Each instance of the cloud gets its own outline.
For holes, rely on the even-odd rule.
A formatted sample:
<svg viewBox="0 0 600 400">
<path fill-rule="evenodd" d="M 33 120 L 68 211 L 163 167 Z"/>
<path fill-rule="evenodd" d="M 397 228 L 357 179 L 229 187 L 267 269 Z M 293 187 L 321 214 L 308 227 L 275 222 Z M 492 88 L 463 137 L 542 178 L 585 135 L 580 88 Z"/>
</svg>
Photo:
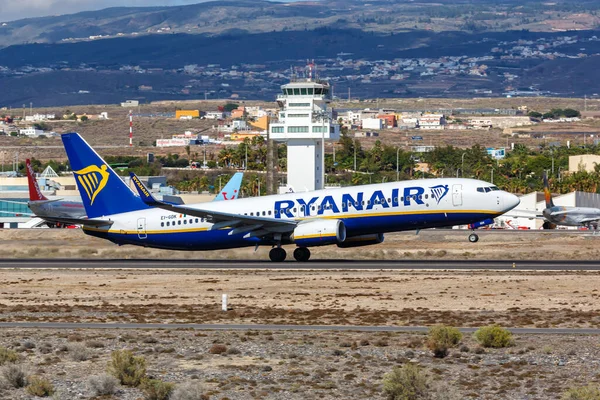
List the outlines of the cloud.
<svg viewBox="0 0 600 400">
<path fill-rule="evenodd" d="M 0 21 L 11 21 L 24 18 L 31 18 L 52 15 L 59 15 L 76 13 L 81 11 L 98 10 L 111 7 L 120 6 L 169 6 L 198 3 L 203 0 L 0 0 Z"/>
</svg>

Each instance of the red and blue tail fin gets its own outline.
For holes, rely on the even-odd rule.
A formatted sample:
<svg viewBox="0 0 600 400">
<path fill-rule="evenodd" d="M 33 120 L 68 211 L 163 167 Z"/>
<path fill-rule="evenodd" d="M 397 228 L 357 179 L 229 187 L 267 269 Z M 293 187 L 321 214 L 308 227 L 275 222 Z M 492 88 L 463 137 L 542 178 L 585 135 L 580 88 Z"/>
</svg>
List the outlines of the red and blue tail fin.
<svg viewBox="0 0 600 400">
<path fill-rule="evenodd" d="M 91 147 L 78 133 L 68 133 L 61 136 L 87 214 L 89 219 L 145 209 L 149 208 L 124 182 L 115 172 Z"/>
</svg>

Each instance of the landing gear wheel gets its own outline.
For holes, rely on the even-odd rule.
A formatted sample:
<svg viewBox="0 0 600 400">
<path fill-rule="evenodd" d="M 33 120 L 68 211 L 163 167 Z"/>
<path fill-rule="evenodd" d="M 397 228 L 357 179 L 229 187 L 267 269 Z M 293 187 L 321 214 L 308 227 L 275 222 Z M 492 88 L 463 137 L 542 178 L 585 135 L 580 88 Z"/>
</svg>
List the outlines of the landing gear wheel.
<svg viewBox="0 0 600 400">
<path fill-rule="evenodd" d="M 311 254 L 309 249 L 305 247 L 299 247 L 294 250 L 294 251 L 293 255 L 296 260 L 300 262 L 305 262 L 309 260 Z"/>
<path fill-rule="evenodd" d="M 272 262 L 283 262 L 286 258 L 287 255 L 285 250 L 284 249 L 279 247 L 276 247 L 271 249 L 269 253 L 269 257 Z"/>
<path fill-rule="evenodd" d="M 478 242 L 479 238 L 477 234 L 473 233 L 471 234 L 470 234 L 468 238 L 469 242 L 474 243 Z"/>
</svg>

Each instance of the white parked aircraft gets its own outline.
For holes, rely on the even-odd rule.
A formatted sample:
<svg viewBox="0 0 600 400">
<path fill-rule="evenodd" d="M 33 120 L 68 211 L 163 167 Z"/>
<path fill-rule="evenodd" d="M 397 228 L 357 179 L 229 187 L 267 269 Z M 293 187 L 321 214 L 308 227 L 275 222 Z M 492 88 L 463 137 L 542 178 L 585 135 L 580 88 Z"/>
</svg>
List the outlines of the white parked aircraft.
<svg viewBox="0 0 600 400">
<path fill-rule="evenodd" d="M 135 194 L 77 133 L 62 134 L 62 139 L 89 218 L 83 222 L 84 232 L 116 243 L 177 250 L 211 250 L 263 245 L 272 247 L 269 256 L 271 260 L 279 262 L 285 260 L 287 254 L 281 245 L 295 243 L 294 259 L 306 262 L 310 257 L 309 247 L 327 245 L 353 247 L 381 243 L 384 233 L 474 223 L 498 216 L 520 204 L 518 198 L 484 181 L 452 178 L 396 182 L 313 191 L 190 205 L 178 205 L 161 202 L 155 199 L 134 174 L 132 178 L 140 196 Z"/>
</svg>

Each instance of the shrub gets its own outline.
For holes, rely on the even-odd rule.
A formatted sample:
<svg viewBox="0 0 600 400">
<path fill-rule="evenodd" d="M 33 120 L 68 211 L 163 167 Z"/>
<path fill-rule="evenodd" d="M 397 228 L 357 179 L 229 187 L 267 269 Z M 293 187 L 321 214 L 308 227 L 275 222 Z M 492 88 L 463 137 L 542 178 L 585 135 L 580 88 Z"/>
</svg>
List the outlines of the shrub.
<svg viewBox="0 0 600 400">
<path fill-rule="evenodd" d="M 191 382 L 188 382 L 181 385 L 177 386 L 171 395 L 169 399 L 172 400 L 206 400 L 209 398 L 203 394 L 203 390 L 200 384 Z"/>
<path fill-rule="evenodd" d="M 227 351 L 227 347 L 225 345 L 219 344 L 215 344 L 209 349 L 209 353 L 214 354 L 222 354 L 226 352 Z"/>
<path fill-rule="evenodd" d="M 160 380 L 154 379 L 144 379 L 141 385 L 141 389 L 144 394 L 144 400 L 168 400 L 170 396 L 173 391 L 175 385 L 172 383 L 164 382 Z"/>
<path fill-rule="evenodd" d="M 87 347 L 92 348 L 104 348 L 105 346 L 103 342 L 96 340 L 90 340 L 85 343 Z"/>
<path fill-rule="evenodd" d="M 589 386 L 581 387 L 571 388 L 566 391 L 561 398 L 561 400 L 596 400 L 600 399 L 600 388 L 592 385 L 587 385 Z"/>
<path fill-rule="evenodd" d="M 33 376 L 29 377 L 28 382 L 26 389 L 28 393 L 34 396 L 41 397 L 46 397 L 50 396 L 55 392 L 54 388 L 52 384 L 48 379 L 38 376 Z"/>
<path fill-rule="evenodd" d="M 102 374 L 100 375 L 92 376 L 88 378 L 87 382 L 87 386 L 90 392 L 91 396 L 99 396 L 110 395 L 115 392 L 118 381 L 115 377 L 107 374 Z"/>
<path fill-rule="evenodd" d="M 429 330 L 427 342 L 427 346 L 433 353 L 436 358 L 444 358 L 448 353 L 448 349 L 456 346 L 462 340 L 462 334 L 458 329 L 453 327 L 440 325 L 432 327 Z"/>
<path fill-rule="evenodd" d="M 68 353 L 70 358 L 74 361 L 85 361 L 89 359 L 90 357 L 90 353 L 88 349 L 83 345 L 78 343 L 74 344 L 72 344 L 68 345 Z"/>
<path fill-rule="evenodd" d="M 7 348 L 0 346 L 0 365 L 3 365 L 8 362 L 11 363 L 18 361 L 18 355 L 15 351 L 7 349 Z"/>
<path fill-rule="evenodd" d="M 118 350 L 111 353 L 111 360 L 108 366 L 108 372 L 116 378 L 118 379 L 121 384 L 135 387 L 139 385 L 146 374 L 146 362 L 144 357 L 140 356 L 134 356 L 132 352 L 128 350 Z"/>
<path fill-rule="evenodd" d="M 400 367 L 394 367 L 392 371 L 386 374 L 383 379 L 383 389 L 385 394 L 389 400 L 410 400 L 425 399 L 427 395 L 428 381 L 426 374 L 416 365 L 408 363 Z"/>
<path fill-rule="evenodd" d="M 27 385 L 27 381 L 26 376 L 26 372 L 22 366 L 14 364 L 10 364 L 2 368 L 1 374 L 3 379 L 9 387 L 17 388 L 21 388 Z"/>
<path fill-rule="evenodd" d="M 512 333 L 508 330 L 497 325 L 489 325 L 491 326 L 481 327 L 474 333 L 474 337 L 481 346 L 485 347 L 500 348 L 507 347 L 513 344 Z"/>
</svg>

